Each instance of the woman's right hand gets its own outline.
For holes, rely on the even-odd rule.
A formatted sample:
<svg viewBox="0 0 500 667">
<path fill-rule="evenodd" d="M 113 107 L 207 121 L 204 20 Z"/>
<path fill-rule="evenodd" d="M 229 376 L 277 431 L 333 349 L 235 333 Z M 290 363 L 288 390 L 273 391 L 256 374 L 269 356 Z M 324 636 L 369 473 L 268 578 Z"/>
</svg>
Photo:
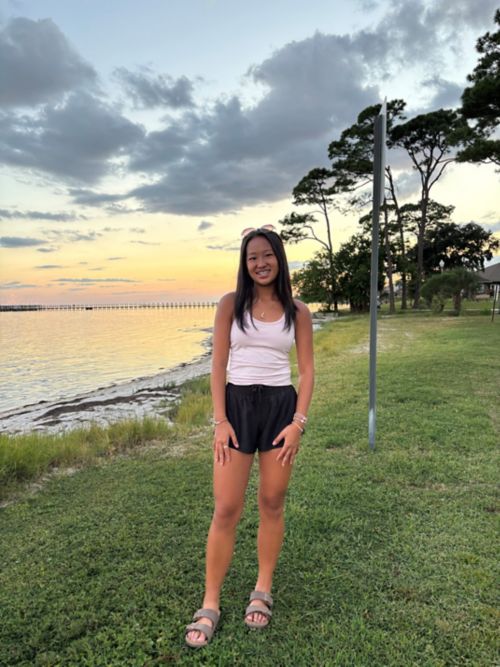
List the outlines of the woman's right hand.
<svg viewBox="0 0 500 667">
<path fill-rule="evenodd" d="M 225 421 L 215 426 L 213 444 L 215 462 L 223 465 L 227 462 L 231 462 L 231 457 L 229 443 L 230 439 L 235 448 L 239 448 L 235 432 L 229 421 Z"/>
</svg>

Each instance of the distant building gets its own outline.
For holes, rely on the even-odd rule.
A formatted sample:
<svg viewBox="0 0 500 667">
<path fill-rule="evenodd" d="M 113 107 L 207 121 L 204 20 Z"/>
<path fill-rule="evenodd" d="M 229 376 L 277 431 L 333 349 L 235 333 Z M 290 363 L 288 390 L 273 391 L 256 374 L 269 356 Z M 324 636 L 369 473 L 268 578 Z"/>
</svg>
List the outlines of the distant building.
<svg viewBox="0 0 500 667">
<path fill-rule="evenodd" d="M 477 271 L 476 274 L 479 279 L 480 284 L 480 288 L 478 292 L 478 296 L 482 295 L 487 296 L 493 296 L 494 292 L 495 286 L 500 286 L 500 262 L 498 262 L 489 266 L 483 271 Z"/>
</svg>

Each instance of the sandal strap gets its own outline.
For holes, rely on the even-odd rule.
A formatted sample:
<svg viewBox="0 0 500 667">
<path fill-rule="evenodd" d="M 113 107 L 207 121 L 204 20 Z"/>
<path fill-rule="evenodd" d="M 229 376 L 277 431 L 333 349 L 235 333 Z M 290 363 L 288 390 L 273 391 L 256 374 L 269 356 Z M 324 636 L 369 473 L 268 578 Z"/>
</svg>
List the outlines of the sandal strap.
<svg viewBox="0 0 500 667">
<path fill-rule="evenodd" d="M 250 601 L 258 600 L 264 602 L 270 609 L 273 605 L 273 599 L 270 593 L 262 591 L 254 590 L 250 595 Z"/>
<path fill-rule="evenodd" d="M 192 623 L 186 626 L 186 634 L 192 631 L 199 631 L 205 634 L 207 643 L 211 639 L 215 630 L 214 627 L 200 622 Z"/>
<path fill-rule="evenodd" d="M 203 608 L 196 611 L 193 616 L 193 621 L 197 621 L 201 618 L 208 618 L 212 621 L 214 630 L 218 623 L 220 617 L 220 613 L 213 609 L 207 608 Z"/>
<path fill-rule="evenodd" d="M 268 619 L 272 618 L 272 613 L 271 609 L 262 607 L 255 605 L 250 604 L 246 609 L 245 613 L 245 617 L 251 614 L 255 613 L 259 613 L 263 615 Z"/>
</svg>

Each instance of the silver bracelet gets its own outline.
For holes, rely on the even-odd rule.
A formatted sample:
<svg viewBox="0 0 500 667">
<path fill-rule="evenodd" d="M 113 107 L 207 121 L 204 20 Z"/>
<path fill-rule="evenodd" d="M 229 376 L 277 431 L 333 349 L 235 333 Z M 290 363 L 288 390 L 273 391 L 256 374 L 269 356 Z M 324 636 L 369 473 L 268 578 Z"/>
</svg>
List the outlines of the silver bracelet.
<svg viewBox="0 0 500 667">
<path fill-rule="evenodd" d="M 308 420 L 307 416 L 304 415 L 300 413 L 296 412 L 294 415 L 293 419 L 297 419 L 299 421 L 303 424 L 306 424 Z"/>
<path fill-rule="evenodd" d="M 228 419 L 226 418 L 219 420 L 212 419 L 211 422 L 213 426 L 216 426 L 220 424 L 228 421 Z"/>
</svg>

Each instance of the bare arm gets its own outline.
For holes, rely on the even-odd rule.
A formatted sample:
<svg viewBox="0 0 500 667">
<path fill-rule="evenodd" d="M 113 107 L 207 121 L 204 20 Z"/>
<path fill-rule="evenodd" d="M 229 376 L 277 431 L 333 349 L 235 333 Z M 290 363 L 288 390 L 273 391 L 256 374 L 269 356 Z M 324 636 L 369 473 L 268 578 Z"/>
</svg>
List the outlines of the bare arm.
<svg viewBox="0 0 500 667">
<path fill-rule="evenodd" d="M 296 299 L 296 304 L 298 308 L 295 325 L 295 334 L 299 379 L 296 412 L 306 418 L 311 400 L 314 386 L 314 367 L 312 322 L 311 315 L 306 305 Z M 298 451 L 302 432 L 302 428 L 295 420 L 285 427 L 272 444 L 277 444 L 284 439 L 284 444 L 276 458 L 284 465 L 287 463 L 292 464 Z"/>
<path fill-rule="evenodd" d="M 225 400 L 226 372 L 230 346 L 230 331 L 233 317 L 234 303 L 234 293 L 229 293 L 222 297 L 217 308 L 214 322 L 211 378 L 210 380 L 214 420 L 220 423 L 215 426 L 214 441 L 214 454 L 217 462 L 224 464 L 226 460 L 230 461 L 230 451 L 227 447 L 230 437 L 236 448 L 238 445 L 234 431 L 231 425 L 227 420 Z"/>
<path fill-rule="evenodd" d="M 295 301 L 299 308 L 296 319 L 296 329 L 295 334 L 298 367 L 299 373 L 298 396 L 296 410 L 299 413 L 307 417 L 308 411 L 312 397 L 314 385 L 314 370 L 313 341 L 312 320 L 310 312 L 306 305 L 299 301 Z"/>
</svg>

